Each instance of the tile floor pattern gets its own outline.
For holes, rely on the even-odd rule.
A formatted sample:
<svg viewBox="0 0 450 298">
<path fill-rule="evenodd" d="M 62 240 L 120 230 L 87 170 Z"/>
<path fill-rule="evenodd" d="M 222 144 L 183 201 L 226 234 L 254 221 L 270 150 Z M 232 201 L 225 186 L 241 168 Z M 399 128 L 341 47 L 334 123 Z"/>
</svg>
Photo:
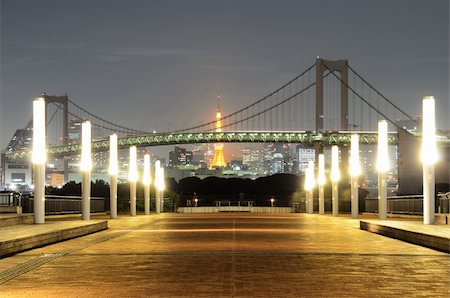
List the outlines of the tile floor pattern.
<svg viewBox="0 0 450 298">
<path fill-rule="evenodd" d="M 55 259 L 0 285 L 0 297 L 346 297 L 450 297 L 450 255 L 359 230 L 359 221 L 341 217 L 300 214 L 273 215 L 235 214 L 169 214 L 120 218 L 109 222 L 109 230 L 29 251 L 0 260 L 0 274 L 9 269 L 24 266 L 44 254 L 56 254 L 74 247 L 82 248 Z M 102 236 L 105 241 L 94 241 Z M 89 241 L 92 245 L 85 246 Z"/>
</svg>

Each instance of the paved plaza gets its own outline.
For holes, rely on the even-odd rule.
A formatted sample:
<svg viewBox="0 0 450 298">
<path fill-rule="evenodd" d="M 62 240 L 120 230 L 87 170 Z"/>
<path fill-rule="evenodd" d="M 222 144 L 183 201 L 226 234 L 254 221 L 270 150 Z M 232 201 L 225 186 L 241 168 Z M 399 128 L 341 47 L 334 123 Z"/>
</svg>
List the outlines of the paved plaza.
<svg viewBox="0 0 450 298">
<path fill-rule="evenodd" d="M 231 213 L 226 214 L 168 214 L 131 217 L 125 216 L 109 222 L 109 230 L 104 231 L 21 253 L 0 260 L 0 297 L 257 297 L 450 297 L 450 255 L 360 230 L 359 221 L 348 218 L 302 214 L 253 214 Z"/>
</svg>

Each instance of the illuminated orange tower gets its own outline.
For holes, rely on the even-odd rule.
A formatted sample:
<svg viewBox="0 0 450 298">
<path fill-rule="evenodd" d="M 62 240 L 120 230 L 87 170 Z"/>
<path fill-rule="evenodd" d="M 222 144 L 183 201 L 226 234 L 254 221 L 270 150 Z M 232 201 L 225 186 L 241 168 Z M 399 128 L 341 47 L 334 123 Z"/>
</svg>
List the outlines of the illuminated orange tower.
<svg viewBox="0 0 450 298">
<path fill-rule="evenodd" d="M 212 169 L 220 167 L 225 167 L 226 165 L 223 149 L 224 145 L 223 143 L 215 143 L 214 146 L 214 153 L 212 161 L 209 168 Z M 221 97 L 220 92 L 217 96 L 217 102 L 216 123 L 216 127 L 215 131 L 218 132 L 222 132 L 220 102 Z"/>
</svg>

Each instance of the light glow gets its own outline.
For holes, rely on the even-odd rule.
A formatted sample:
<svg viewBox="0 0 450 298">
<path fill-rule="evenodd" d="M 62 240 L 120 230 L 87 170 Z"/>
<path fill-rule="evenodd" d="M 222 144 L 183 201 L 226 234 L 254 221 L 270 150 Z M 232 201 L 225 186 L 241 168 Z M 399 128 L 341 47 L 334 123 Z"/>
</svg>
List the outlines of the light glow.
<svg viewBox="0 0 450 298">
<path fill-rule="evenodd" d="M 88 121 L 86 121 L 82 123 L 82 149 L 80 166 L 80 170 L 86 172 L 91 171 L 92 167 L 91 150 L 91 123 Z"/>
<path fill-rule="evenodd" d="M 359 160 L 359 135 L 354 133 L 351 137 L 351 146 L 350 167 L 350 175 L 354 177 L 359 176 L 361 173 L 361 168 Z"/>
<path fill-rule="evenodd" d="M 331 176 L 331 180 L 334 181 L 339 181 L 340 179 L 339 159 L 339 150 L 338 146 L 334 145 L 333 144 L 331 152 L 332 154 L 332 159 Z"/>
<path fill-rule="evenodd" d="M 132 146 L 130 147 L 129 156 L 129 167 L 128 180 L 131 182 L 135 182 L 138 180 L 137 161 L 137 150 L 136 146 Z"/>
<path fill-rule="evenodd" d="M 435 111 L 435 100 L 433 96 L 423 96 L 423 101 L 422 140 L 421 159 L 422 163 L 427 165 L 431 165 L 437 162 L 438 156 L 436 144 Z"/>
<path fill-rule="evenodd" d="M 305 173 L 305 190 L 308 191 L 312 190 L 315 186 L 314 167 L 314 165 L 312 161 L 308 161 L 308 166 Z"/>
<path fill-rule="evenodd" d="M 386 120 L 380 120 L 378 123 L 378 144 L 377 149 L 378 147 L 377 162 L 377 170 L 380 172 L 386 172 L 389 170 L 390 164 L 389 166 L 388 151 L 388 125 Z"/>
<path fill-rule="evenodd" d="M 117 176 L 118 174 L 118 154 L 117 143 L 118 143 L 116 134 L 112 134 L 111 136 L 110 134 L 110 150 L 109 169 L 109 174 L 112 175 Z"/>
<path fill-rule="evenodd" d="M 45 99 L 43 98 L 38 98 L 33 101 L 33 136 L 32 159 L 33 164 L 45 164 L 46 160 L 46 142 L 45 138 L 46 133 L 45 128 L 46 124 Z"/>
<path fill-rule="evenodd" d="M 317 181 L 319 185 L 323 185 L 326 183 L 325 170 L 325 165 L 324 154 L 319 154 L 318 159 L 318 177 Z"/>
<path fill-rule="evenodd" d="M 144 157 L 144 163 L 143 180 L 143 184 L 145 185 L 149 185 L 151 184 L 151 180 L 150 161 L 150 156 L 149 154 L 145 154 Z"/>
</svg>

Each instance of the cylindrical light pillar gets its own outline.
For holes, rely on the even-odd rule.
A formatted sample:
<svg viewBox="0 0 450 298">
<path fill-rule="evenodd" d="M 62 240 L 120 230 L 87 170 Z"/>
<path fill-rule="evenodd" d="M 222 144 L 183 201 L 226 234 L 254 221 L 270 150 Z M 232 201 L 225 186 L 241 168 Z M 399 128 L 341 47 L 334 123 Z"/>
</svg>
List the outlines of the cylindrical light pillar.
<svg viewBox="0 0 450 298">
<path fill-rule="evenodd" d="M 161 179 L 160 184 L 160 211 L 163 212 L 164 212 L 163 207 L 164 209 L 164 199 L 165 181 L 165 173 L 164 168 L 162 165 L 160 168 L 160 173 Z"/>
<path fill-rule="evenodd" d="M 378 123 L 378 141 L 377 152 L 378 150 L 377 159 L 378 181 L 378 211 L 380 220 L 386 220 L 387 218 L 387 172 L 389 169 L 388 144 L 388 126 L 386 120 L 380 120 Z"/>
<path fill-rule="evenodd" d="M 45 187 L 46 153 L 46 117 L 45 98 L 38 98 L 33 101 L 33 136 L 32 159 L 34 175 L 34 223 L 38 224 L 45 223 Z"/>
<path fill-rule="evenodd" d="M 155 204 L 156 214 L 160 214 L 161 210 L 161 194 L 160 190 L 162 185 L 161 180 L 160 162 L 158 159 L 155 163 L 155 189 L 156 197 Z"/>
<path fill-rule="evenodd" d="M 110 218 L 117 218 L 117 185 L 118 167 L 118 163 L 117 140 L 117 135 L 113 133 L 110 137 L 110 158 L 109 163 L 110 185 Z"/>
<path fill-rule="evenodd" d="M 136 216 L 136 183 L 138 179 L 137 162 L 137 151 L 136 146 L 131 146 L 130 148 L 129 161 L 129 173 L 128 178 L 130 186 L 130 215 L 132 216 Z"/>
<path fill-rule="evenodd" d="M 306 209 L 307 213 L 312 214 L 313 214 L 313 190 L 315 185 L 314 168 L 314 164 L 312 161 L 308 161 L 308 166 L 305 173 L 305 181 L 306 203 Z"/>
<path fill-rule="evenodd" d="M 359 213 L 358 198 L 358 177 L 361 173 L 361 169 L 359 159 L 359 137 L 356 133 L 351 136 L 351 148 L 350 165 L 351 187 L 351 210 L 352 218 L 358 218 Z"/>
<path fill-rule="evenodd" d="M 82 187 L 82 220 L 90 220 L 90 207 L 91 177 L 92 162 L 91 153 L 91 124 L 88 120 L 82 123 L 82 146 L 81 161 L 80 166 L 82 182 L 81 181 Z"/>
<path fill-rule="evenodd" d="M 339 161 L 339 151 L 338 146 L 334 145 L 331 150 L 332 156 L 331 178 L 332 184 L 332 215 L 334 216 L 338 216 L 339 212 L 339 192 L 338 187 L 340 178 Z"/>
<path fill-rule="evenodd" d="M 422 145 L 421 158 L 423 166 L 423 220 L 424 224 L 435 224 L 435 172 L 434 165 L 438 159 L 438 155 L 436 143 L 435 126 L 435 100 L 433 96 L 423 96 L 422 129 Z"/>
<path fill-rule="evenodd" d="M 319 187 L 319 214 L 323 215 L 325 213 L 324 192 L 324 186 L 326 181 L 325 174 L 325 165 L 324 154 L 319 154 L 318 159 L 318 179 L 317 179 Z"/>
<path fill-rule="evenodd" d="M 144 168 L 143 175 L 144 195 L 144 213 L 147 215 L 151 214 L 150 213 L 150 195 L 151 175 L 151 170 L 150 155 L 145 153 L 144 158 Z"/>
</svg>

